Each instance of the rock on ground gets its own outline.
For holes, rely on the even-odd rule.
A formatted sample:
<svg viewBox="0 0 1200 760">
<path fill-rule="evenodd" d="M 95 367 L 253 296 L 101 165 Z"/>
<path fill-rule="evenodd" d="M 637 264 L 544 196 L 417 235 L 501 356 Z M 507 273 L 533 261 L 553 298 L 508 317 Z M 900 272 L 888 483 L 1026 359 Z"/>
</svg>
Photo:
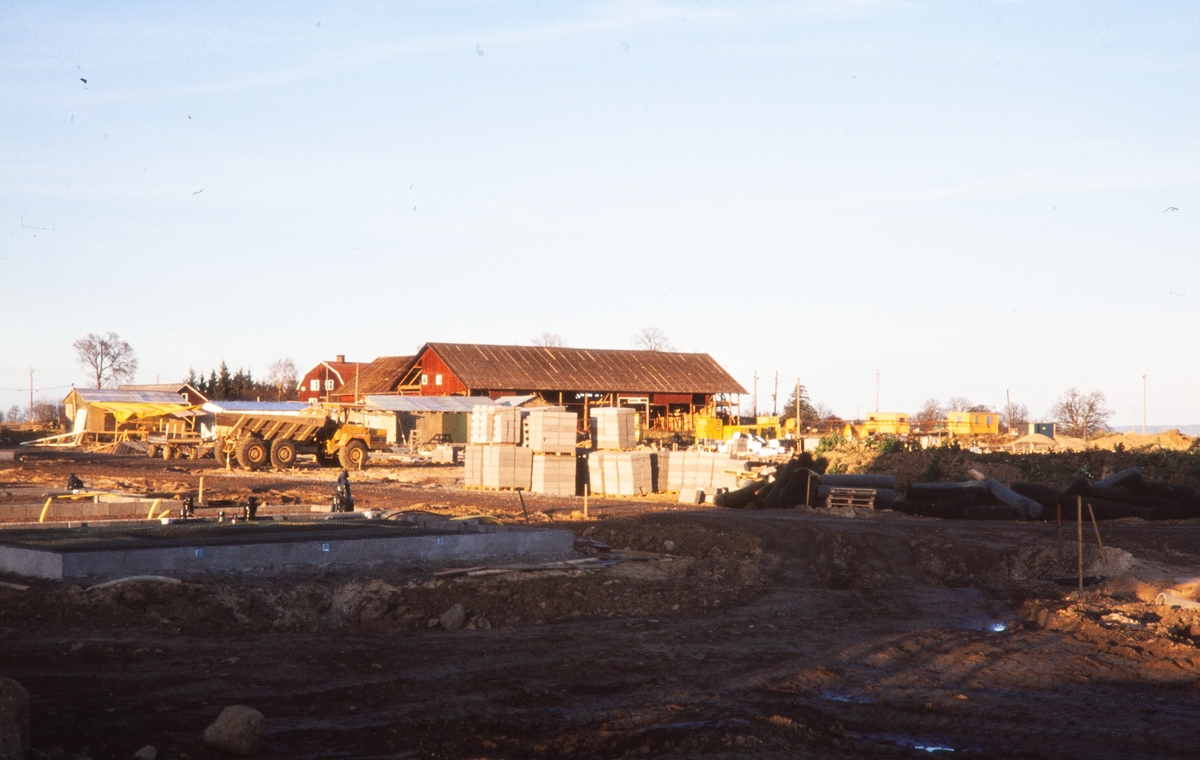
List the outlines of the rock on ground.
<svg viewBox="0 0 1200 760">
<path fill-rule="evenodd" d="M 17 681 L 0 676 L 0 760 L 25 760 L 29 751 L 30 721 L 29 694 Z"/>
<path fill-rule="evenodd" d="M 446 630 L 451 631 L 460 629 L 466 621 L 466 616 L 464 608 L 459 604 L 455 604 L 442 614 L 440 621 L 441 626 Z"/>
<path fill-rule="evenodd" d="M 258 711 L 247 706 L 235 705 L 224 709 L 213 724 L 204 731 L 203 740 L 209 748 L 240 755 L 255 755 L 261 751 L 263 735 L 265 730 L 265 717 Z"/>
<path fill-rule="evenodd" d="M 134 752 L 133 759 L 136 760 L 156 760 L 157 756 L 157 749 L 151 745 L 146 745 L 135 753 Z"/>
</svg>

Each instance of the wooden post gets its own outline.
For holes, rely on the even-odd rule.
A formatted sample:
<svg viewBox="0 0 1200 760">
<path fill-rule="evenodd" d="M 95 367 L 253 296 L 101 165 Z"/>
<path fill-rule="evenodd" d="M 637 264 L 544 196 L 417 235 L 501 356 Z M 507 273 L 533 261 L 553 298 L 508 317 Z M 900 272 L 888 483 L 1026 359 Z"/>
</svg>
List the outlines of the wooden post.
<svg viewBox="0 0 1200 760">
<path fill-rule="evenodd" d="M 796 382 L 795 393 L 795 410 L 796 433 L 797 442 L 796 451 L 803 452 L 803 446 L 800 425 L 801 420 L 800 409 L 800 389 L 801 387 L 799 377 Z M 808 505 L 806 496 L 806 507 Z"/>
<path fill-rule="evenodd" d="M 1083 559 L 1082 536 L 1082 497 L 1077 495 L 1077 533 L 1078 555 L 1078 565 L 1079 591 L 1082 595 L 1083 587 Z"/>
<path fill-rule="evenodd" d="M 199 483 L 197 504 L 203 504 L 204 488 L 204 477 L 202 474 L 199 479 Z"/>
<path fill-rule="evenodd" d="M 584 502 L 584 518 L 588 520 L 588 504 L 590 488 L 590 484 L 585 483 Z"/>
<path fill-rule="evenodd" d="M 1095 533 L 1103 565 L 1107 567 L 1107 560 L 1095 517 L 1092 506 L 1089 502 L 1088 506 L 1089 514 Z"/>
</svg>

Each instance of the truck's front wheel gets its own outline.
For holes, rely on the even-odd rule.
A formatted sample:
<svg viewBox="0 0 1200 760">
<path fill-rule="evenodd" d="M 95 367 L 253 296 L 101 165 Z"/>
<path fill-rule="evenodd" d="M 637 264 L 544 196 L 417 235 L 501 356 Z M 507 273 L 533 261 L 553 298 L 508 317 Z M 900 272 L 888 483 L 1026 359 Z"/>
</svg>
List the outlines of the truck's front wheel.
<svg viewBox="0 0 1200 760">
<path fill-rule="evenodd" d="M 360 440 L 355 439 L 349 442 L 339 450 L 338 457 L 342 467 L 348 470 L 359 469 L 366 464 L 368 456 L 368 451 L 366 445 Z"/>
</svg>

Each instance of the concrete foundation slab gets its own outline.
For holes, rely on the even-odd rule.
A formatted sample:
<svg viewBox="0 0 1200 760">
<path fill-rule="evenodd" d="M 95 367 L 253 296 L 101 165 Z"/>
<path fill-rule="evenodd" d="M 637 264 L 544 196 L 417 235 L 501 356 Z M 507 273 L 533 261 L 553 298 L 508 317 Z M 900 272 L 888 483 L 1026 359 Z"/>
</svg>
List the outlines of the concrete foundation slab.
<svg viewBox="0 0 1200 760">
<path fill-rule="evenodd" d="M 0 571 L 46 579 L 111 578 L 139 575 L 188 576 L 258 569 L 369 565 L 382 562 L 419 565 L 484 562 L 501 558 L 521 556 L 556 557 L 572 552 L 575 534 L 565 529 L 521 529 L 461 522 L 415 523 L 361 519 L 340 521 L 292 522 L 261 521 L 229 523 L 191 521 L 167 525 L 152 523 L 148 525 L 0 530 Z"/>
</svg>

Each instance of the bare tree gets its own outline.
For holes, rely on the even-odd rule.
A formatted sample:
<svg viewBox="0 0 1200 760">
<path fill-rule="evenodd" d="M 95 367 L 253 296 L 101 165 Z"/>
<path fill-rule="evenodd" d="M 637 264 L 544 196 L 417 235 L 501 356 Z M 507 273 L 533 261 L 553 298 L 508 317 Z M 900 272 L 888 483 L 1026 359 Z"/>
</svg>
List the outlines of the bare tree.
<svg viewBox="0 0 1200 760">
<path fill-rule="evenodd" d="M 672 352 L 674 349 L 665 333 L 660 329 L 656 327 L 644 327 L 633 336 L 632 342 L 640 350 L 659 352 Z"/>
<path fill-rule="evenodd" d="M 276 397 L 278 401 L 292 400 L 298 397 L 298 372 L 291 357 L 278 360 L 269 365 L 267 382 L 274 388 Z"/>
<path fill-rule="evenodd" d="M 31 421 L 44 425 L 50 425 L 59 426 L 65 418 L 65 406 L 60 402 L 51 400 L 44 398 L 40 398 L 34 402 L 31 417 Z"/>
<path fill-rule="evenodd" d="M 970 411 L 973 404 L 969 398 L 956 396 L 950 398 L 945 411 L 950 412 L 963 412 Z"/>
<path fill-rule="evenodd" d="M 115 333 L 110 332 L 105 335 L 89 334 L 85 337 L 74 342 L 78 364 L 93 373 L 96 388 L 101 388 L 110 383 L 117 384 L 133 380 L 138 366 L 138 360 L 133 348 Z"/>
<path fill-rule="evenodd" d="M 1016 403 L 1012 403 L 1001 413 L 1001 426 L 1004 431 L 1026 425 L 1029 421 L 1029 413 L 1028 409 L 1024 404 Z"/>
<path fill-rule="evenodd" d="M 25 420 L 25 416 L 20 406 L 15 404 L 10 407 L 10 408 L 7 414 L 7 418 L 10 423 L 17 424 L 22 424 Z"/>
<path fill-rule="evenodd" d="M 837 417 L 831 408 L 826 403 L 818 401 L 813 404 L 814 413 L 817 420 L 836 419 Z"/>
<path fill-rule="evenodd" d="M 913 417 L 913 421 L 916 422 L 920 430 L 932 430 L 938 421 L 944 419 L 945 410 L 936 398 L 928 398 Z"/>
<path fill-rule="evenodd" d="M 547 331 L 532 340 L 532 345 L 542 347 L 566 347 L 566 341 L 561 335 Z"/>
<path fill-rule="evenodd" d="M 1115 412 L 1106 406 L 1106 398 L 1103 392 L 1095 391 L 1085 394 L 1071 387 L 1060 398 L 1050 410 L 1050 415 L 1062 431 L 1069 436 L 1086 439 L 1097 433 L 1108 429 L 1108 421 Z"/>
</svg>

